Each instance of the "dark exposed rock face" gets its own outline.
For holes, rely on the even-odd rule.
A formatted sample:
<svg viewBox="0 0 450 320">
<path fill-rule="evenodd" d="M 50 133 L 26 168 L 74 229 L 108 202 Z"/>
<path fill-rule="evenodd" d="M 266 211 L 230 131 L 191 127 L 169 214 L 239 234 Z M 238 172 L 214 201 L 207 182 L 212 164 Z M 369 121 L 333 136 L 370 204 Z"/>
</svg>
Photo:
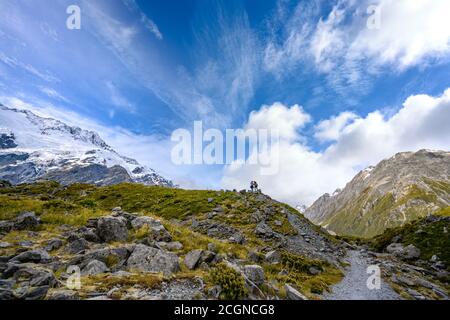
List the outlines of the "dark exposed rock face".
<svg viewBox="0 0 450 320">
<path fill-rule="evenodd" d="M 15 137 L 13 133 L 1 133 L 0 136 L 0 149 L 4 149 L 13 148 L 17 147 L 17 144 L 15 142 Z"/>
<path fill-rule="evenodd" d="M 96 164 L 93 164 L 85 166 L 79 166 L 73 167 L 67 170 L 60 170 L 52 171 L 42 176 L 42 179 L 52 180 L 57 181 L 63 185 L 69 185 L 75 183 L 87 183 L 105 186 L 106 185 L 112 185 L 124 182 L 132 182 L 132 180 L 125 169 L 119 166 L 114 166 L 109 168 L 105 166 Z"/>
</svg>

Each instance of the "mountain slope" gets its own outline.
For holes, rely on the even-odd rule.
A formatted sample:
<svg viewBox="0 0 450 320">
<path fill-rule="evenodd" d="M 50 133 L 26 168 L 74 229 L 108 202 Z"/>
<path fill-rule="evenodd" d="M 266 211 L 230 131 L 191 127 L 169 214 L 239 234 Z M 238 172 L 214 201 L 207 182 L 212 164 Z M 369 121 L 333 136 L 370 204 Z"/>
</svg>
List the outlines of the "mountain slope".
<svg viewBox="0 0 450 320">
<path fill-rule="evenodd" d="M 135 160 L 120 155 L 101 139 L 98 133 L 67 125 L 60 121 L 49 118 L 40 117 L 29 111 L 9 108 L 0 104 L 0 179 L 7 180 L 14 184 L 30 182 L 40 179 L 56 180 L 64 184 L 69 184 L 77 182 L 107 185 L 123 182 L 135 182 L 150 185 L 157 185 L 172 186 L 172 183 L 159 175 L 152 169 L 141 165 Z"/>
<path fill-rule="evenodd" d="M 402 225 L 415 219 L 429 215 L 438 209 L 450 206 L 450 152 L 421 150 L 415 153 L 409 152 L 399 153 L 389 159 L 381 161 L 377 166 L 368 168 L 362 171 L 349 182 L 343 190 L 338 190 L 332 196 L 325 194 L 318 199 L 305 211 L 305 215 L 312 221 L 338 234 L 343 235 L 370 237 L 382 233 L 385 229 Z"/>
</svg>

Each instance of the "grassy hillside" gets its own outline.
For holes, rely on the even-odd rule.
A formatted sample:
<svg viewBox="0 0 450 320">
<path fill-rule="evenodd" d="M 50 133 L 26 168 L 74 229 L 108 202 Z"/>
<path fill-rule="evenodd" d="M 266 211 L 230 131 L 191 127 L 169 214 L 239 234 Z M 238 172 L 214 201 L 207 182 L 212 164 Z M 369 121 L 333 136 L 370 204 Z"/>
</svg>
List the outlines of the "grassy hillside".
<svg viewBox="0 0 450 320">
<path fill-rule="evenodd" d="M 435 181 L 424 178 L 424 182 L 429 186 L 429 190 L 413 185 L 409 186 L 404 195 L 396 199 L 392 193 L 388 193 L 381 196 L 377 196 L 373 194 L 370 187 L 363 191 L 358 198 L 354 199 L 321 224 L 339 235 L 370 238 L 380 234 L 389 228 L 398 227 L 404 224 L 426 216 L 433 211 L 433 208 L 437 206 L 442 208 L 447 205 L 438 199 L 441 197 L 448 198 L 450 191 L 450 183 L 443 181 Z"/>
<path fill-rule="evenodd" d="M 173 241 L 178 241 L 184 246 L 175 253 L 182 259 L 190 250 L 207 248 L 212 242 L 217 248 L 217 253 L 252 264 L 247 259 L 251 251 L 257 252 L 262 248 L 269 248 L 273 245 L 272 240 L 264 240 L 256 236 L 254 232 L 256 224 L 250 217 L 257 210 L 263 211 L 269 208 L 273 213 L 267 222 L 274 231 L 286 236 L 297 234 L 284 213 L 286 210 L 297 215 L 304 225 L 332 241 L 337 241 L 312 224 L 294 209 L 285 204 L 274 201 L 262 195 L 226 191 L 186 190 L 134 184 L 122 184 L 106 187 L 97 187 L 92 185 L 76 184 L 66 187 L 54 182 L 39 182 L 39 183 L 0 187 L 0 220 L 11 220 L 24 211 L 34 211 L 43 222 L 34 234 L 27 231 L 13 231 L 3 236 L 0 240 L 14 244 L 26 240 L 32 240 L 36 248 L 42 247 L 50 239 L 63 236 L 64 232 L 87 225 L 89 219 L 109 215 L 112 208 L 120 206 L 125 211 L 158 218 L 173 237 Z M 261 259 L 267 282 L 273 284 L 262 288 L 265 293 L 272 294 L 276 291 L 277 296 L 283 297 L 284 283 L 294 284 L 302 293 L 311 298 L 327 290 L 331 284 L 338 282 L 342 276 L 342 272 L 336 266 L 324 261 L 285 251 L 282 256 L 281 262 L 277 264 L 266 263 Z M 215 238 L 193 231 L 190 227 L 192 218 L 202 221 L 217 207 L 223 208 L 224 214 L 214 217 L 215 221 L 228 225 L 242 232 L 246 239 L 245 245 Z M 211 287 L 218 281 L 230 281 L 235 285 L 240 286 L 241 281 L 230 271 L 224 275 L 225 279 L 217 275 L 217 268 L 210 270 L 197 269 L 193 271 L 184 268 L 175 275 L 177 279 L 190 278 L 199 276 Z M 83 281 L 92 285 L 86 287 L 82 290 L 104 290 L 111 289 L 119 280 L 108 275 L 89 276 Z M 133 279 L 122 280 L 124 286 L 148 282 L 154 285 L 168 280 L 158 275 L 140 275 Z M 133 243 L 145 237 L 145 229 L 129 234 L 128 242 Z M 232 288 L 230 292 L 225 292 L 225 298 L 236 297 L 236 293 L 242 294 L 241 288 Z M 19 245 L 0 250 L 0 255 L 13 254 Z M 70 259 L 61 248 L 51 254 L 64 259 Z M 308 270 L 312 267 L 320 270 L 320 274 L 313 274 Z"/>
</svg>

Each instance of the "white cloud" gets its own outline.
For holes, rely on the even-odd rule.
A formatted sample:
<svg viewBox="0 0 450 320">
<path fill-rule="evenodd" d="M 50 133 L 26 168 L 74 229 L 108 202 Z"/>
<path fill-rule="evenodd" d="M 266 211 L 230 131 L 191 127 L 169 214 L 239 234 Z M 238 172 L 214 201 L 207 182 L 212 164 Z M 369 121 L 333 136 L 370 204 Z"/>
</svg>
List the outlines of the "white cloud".
<svg viewBox="0 0 450 320">
<path fill-rule="evenodd" d="M 134 113 L 136 110 L 135 106 L 126 98 L 120 93 L 117 87 L 113 82 L 109 81 L 106 84 L 110 94 L 110 98 L 113 105 L 117 107 L 125 110 L 129 112 Z"/>
<path fill-rule="evenodd" d="M 263 191 L 279 200 L 294 204 L 310 204 L 323 193 L 332 192 L 337 188 L 341 188 L 360 170 L 369 165 L 374 165 L 383 159 L 404 151 L 416 151 L 424 148 L 450 150 L 450 87 L 439 97 L 420 95 L 410 96 L 396 113 L 389 118 L 379 111 L 375 111 L 364 117 L 359 117 L 352 113 L 348 112 L 321 122 L 316 127 L 316 136 L 320 139 L 335 140 L 327 149 L 321 152 L 311 151 L 300 132 L 295 139 L 281 140 L 278 157 L 280 171 L 275 175 L 260 175 L 260 167 L 236 162 L 225 168 L 222 183 L 225 188 L 248 188 L 249 181 L 257 180 Z M 301 121 L 285 121 L 300 111 L 295 107 L 280 107 L 278 104 L 270 107 L 265 106 L 259 111 L 252 114 L 252 118 L 268 125 L 274 125 L 274 121 L 278 120 L 277 127 L 299 126 L 293 130 L 289 129 L 289 137 L 305 123 Z M 273 106 L 277 116 L 271 120 Z"/>
<path fill-rule="evenodd" d="M 321 1 L 313 1 L 309 3 L 300 2 L 293 14 L 283 20 L 285 26 L 281 37 L 277 33 L 265 46 L 264 67 L 278 78 L 293 71 L 313 65 L 317 70 L 325 75 L 331 87 L 343 96 L 347 96 L 349 91 L 363 93 L 369 88 L 371 76 L 378 76 L 384 69 L 400 72 L 415 66 L 425 67 L 429 64 L 434 64 L 448 61 L 450 54 L 450 20 L 448 16 L 450 9 L 450 1 L 446 0 L 335 0 L 330 13 L 325 17 L 321 16 L 323 7 Z M 375 5 L 380 9 L 380 29 L 368 28 L 367 24 L 373 17 L 373 12 L 368 11 L 369 6 Z"/>
<path fill-rule="evenodd" d="M 39 86 L 40 91 L 47 95 L 48 97 L 53 98 L 60 100 L 64 102 L 69 102 L 68 99 L 63 96 L 54 89 L 49 87 L 43 86 Z"/>
<path fill-rule="evenodd" d="M 343 129 L 351 122 L 355 120 L 358 116 L 352 112 L 344 111 L 338 115 L 325 120 L 319 122 L 315 127 L 315 132 L 314 137 L 322 142 L 329 141 L 333 141 L 338 139 Z"/>
<path fill-rule="evenodd" d="M 280 139 L 285 139 L 290 141 L 295 140 L 298 136 L 297 130 L 301 128 L 312 119 L 309 114 L 305 113 L 302 107 L 298 105 L 294 105 L 289 108 L 278 102 L 276 102 L 270 106 L 264 105 L 257 111 L 252 111 L 249 116 L 249 119 L 245 127 L 247 129 L 266 129 L 275 130 L 279 133 Z"/>
</svg>

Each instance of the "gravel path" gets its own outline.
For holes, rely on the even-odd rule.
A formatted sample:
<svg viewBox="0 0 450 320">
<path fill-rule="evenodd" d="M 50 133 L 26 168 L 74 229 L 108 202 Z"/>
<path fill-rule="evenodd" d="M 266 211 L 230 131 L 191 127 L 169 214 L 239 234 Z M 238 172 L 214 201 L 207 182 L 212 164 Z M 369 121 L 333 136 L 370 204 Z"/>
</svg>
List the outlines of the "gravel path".
<svg viewBox="0 0 450 320">
<path fill-rule="evenodd" d="M 352 265 L 347 269 L 347 273 L 342 281 L 336 285 L 332 287 L 332 292 L 328 294 L 324 295 L 323 299 L 328 300 L 396 300 L 400 299 L 399 295 L 385 282 L 382 280 L 380 289 L 368 290 L 366 283 L 368 278 L 371 274 L 367 274 L 367 268 L 369 264 L 367 259 L 359 250 L 353 250 L 348 252 L 347 260 Z"/>
</svg>

